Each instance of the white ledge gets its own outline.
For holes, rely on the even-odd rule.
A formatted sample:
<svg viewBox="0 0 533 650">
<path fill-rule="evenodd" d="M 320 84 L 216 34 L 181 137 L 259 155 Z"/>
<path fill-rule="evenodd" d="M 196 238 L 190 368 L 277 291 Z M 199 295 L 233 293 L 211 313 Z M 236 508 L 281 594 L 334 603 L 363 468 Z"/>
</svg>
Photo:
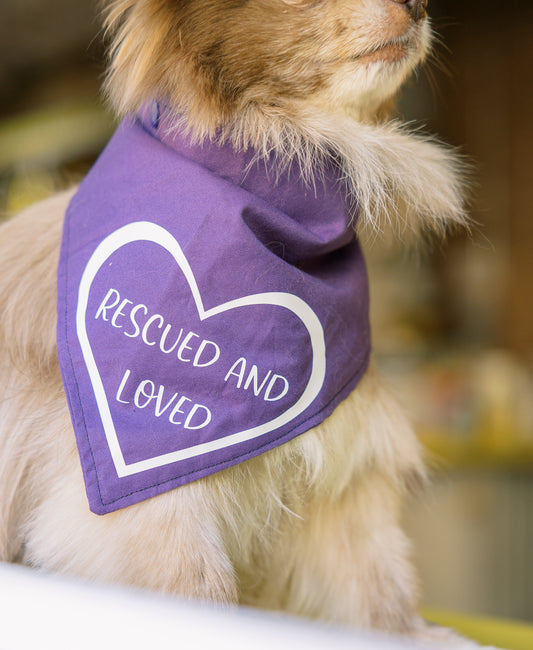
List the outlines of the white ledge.
<svg viewBox="0 0 533 650">
<path fill-rule="evenodd" d="M 313 650 L 394 650 L 421 647 L 410 641 L 355 630 L 315 623 L 300 619 L 243 608 L 225 609 L 146 592 L 83 582 L 18 566 L 0 563 L 0 649 L 6 650 L 104 650 L 111 648 L 118 650 L 171 650 Z"/>
</svg>

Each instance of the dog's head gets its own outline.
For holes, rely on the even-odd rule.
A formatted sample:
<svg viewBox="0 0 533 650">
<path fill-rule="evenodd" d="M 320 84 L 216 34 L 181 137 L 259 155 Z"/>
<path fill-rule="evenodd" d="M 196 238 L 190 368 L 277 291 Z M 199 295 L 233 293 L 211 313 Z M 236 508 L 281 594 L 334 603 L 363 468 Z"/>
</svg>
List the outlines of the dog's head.
<svg viewBox="0 0 533 650">
<path fill-rule="evenodd" d="M 146 99 L 157 97 L 210 132 L 250 110 L 289 115 L 303 105 L 315 105 L 322 110 L 349 113 L 359 117 L 371 117 L 384 102 L 393 95 L 404 80 L 425 55 L 429 47 L 430 30 L 426 14 L 427 0 L 116 0 L 108 7 L 108 25 L 114 35 L 108 84 L 109 93 L 120 114 L 134 110 Z"/>
</svg>

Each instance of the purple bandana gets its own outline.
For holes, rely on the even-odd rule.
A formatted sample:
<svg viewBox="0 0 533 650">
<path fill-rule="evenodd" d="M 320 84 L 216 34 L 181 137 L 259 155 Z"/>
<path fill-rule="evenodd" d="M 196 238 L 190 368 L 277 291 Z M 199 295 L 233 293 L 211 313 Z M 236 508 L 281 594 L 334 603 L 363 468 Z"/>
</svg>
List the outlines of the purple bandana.
<svg viewBox="0 0 533 650">
<path fill-rule="evenodd" d="M 228 145 L 191 145 L 184 135 L 171 131 L 154 103 L 151 114 L 124 121 L 73 199 L 66 214 L 58 278 L 58 349 L 61 368 L 80 455 L 91 511 L 103 515 L 244 461 L 288 441 L 323 421 L 356 385 L 367 367 L 369 354 L 368 293 L 365 265 L 334 167 L 312 185 L 303 181 L 295 164 L 280 172 L 274 160 L 254 162 L 253 151 L 237 153 Z"/>
</svg>

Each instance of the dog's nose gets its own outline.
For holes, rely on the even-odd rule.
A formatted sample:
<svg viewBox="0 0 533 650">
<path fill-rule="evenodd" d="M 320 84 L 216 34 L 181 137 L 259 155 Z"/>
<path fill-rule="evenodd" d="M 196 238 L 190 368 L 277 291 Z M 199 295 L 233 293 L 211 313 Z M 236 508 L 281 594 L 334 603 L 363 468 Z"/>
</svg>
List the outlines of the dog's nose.
<svg viewBox="0 0 533 650">
<path fill-rule="evenodd" d="M 394 2 L 404 5 L 409 14 L 413 20 L 413 21 L 417 22 L 426 16 L 426 11 L 428 4 L 428 0 L 391 0 Z"/>
</svg>

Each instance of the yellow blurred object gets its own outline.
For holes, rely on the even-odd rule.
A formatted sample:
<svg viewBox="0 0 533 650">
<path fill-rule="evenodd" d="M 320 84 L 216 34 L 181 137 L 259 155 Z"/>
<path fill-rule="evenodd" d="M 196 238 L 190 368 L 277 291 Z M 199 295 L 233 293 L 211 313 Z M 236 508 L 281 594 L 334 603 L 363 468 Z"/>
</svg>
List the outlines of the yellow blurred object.
<svg viewBox="0 0 533 650">
<path fill-rule="evenodd" d="M 0 170 L 15 170 L 50 169 L 77 157 L 98 152 L 112 133 L 114 127 L 112 118 L 100 105 L 92 103 L 76 103 L 78 104 L 54 106 L 37 110 L 5 120 L 0 125 Z"/>
<path fill-rule="evenodd" d="M 114 129 L 113 119 L 101 104 L 90 101 L 80 101 L 70 103 L 52 105 L 2 120 L 0 124 L 0 213 L 9 215 L 18 212 L 32 203 L 46 198 L 58 190 L 77 182 L 85 170 L 85 166 L 102 150 Z M 81 165 L 81 174 L 72 171 L 72 165 Z"/>
<path fill-rule="evenodd" d="M 390 360 L 384 359 L 385 372 L 397 390 L 430 454 L 447 465 L 462 467 L 483 467 L 509 468 L 533 466 L 533 373 L 527 363 L 506 350 L 493 348 L 475 351 L 448 349 L 433 357 L 421 357 L 417 360 L 407 361 L 400 357 Z"/>
<path fill-rule="evenodd" d="M 15 214 L 31 204 L 47 198 L 53 194 L 57 189 L 54 177 L 51 173 L 43 172 L 35 172 L 17 176 L 10 183 L 8 189 L 6 209 L 7 214 Z"/>
<path fill-rule="evenodd" d="M 466 637 L 485 645 L 490 645 L 511 650 L 533 650 L 533 626 L 523 623 L 502 620 L 468 616 L 451 612 L 446 612 L 435 610 L 426 610 L 422 613 L 427 620 L 443 626 L 452 628 Z"/>
</svg>

